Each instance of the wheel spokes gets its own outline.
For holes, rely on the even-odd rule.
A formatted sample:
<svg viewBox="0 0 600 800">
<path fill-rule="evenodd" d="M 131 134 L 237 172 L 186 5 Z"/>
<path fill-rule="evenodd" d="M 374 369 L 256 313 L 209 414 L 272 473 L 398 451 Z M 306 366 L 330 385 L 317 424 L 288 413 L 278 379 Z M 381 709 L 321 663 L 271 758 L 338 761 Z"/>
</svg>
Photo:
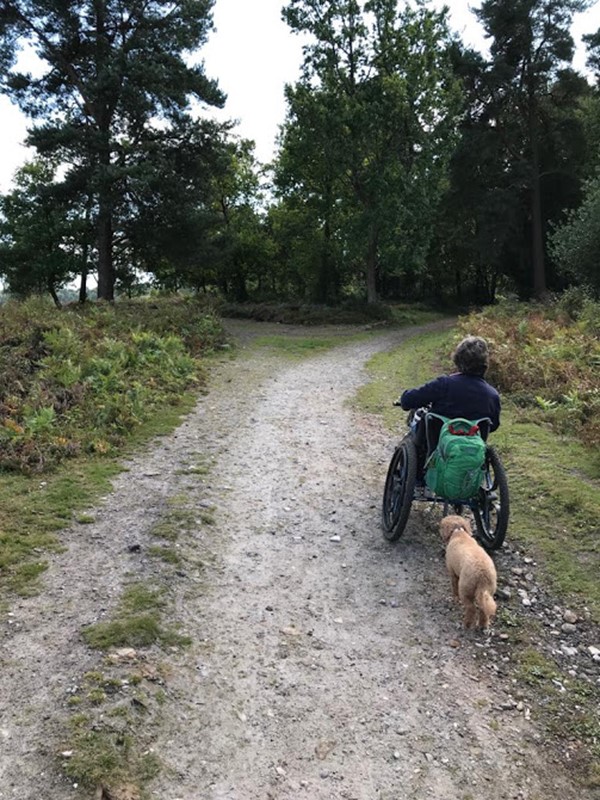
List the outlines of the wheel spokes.
<svg viewBox="0 0 600 800">
<path fill-rule="evenodd" d="M 403 466 L 394 473 L 393 480 L 393 486 L 391 507 L 391 511 L 394 519 L 397 517 L 401 510 L 402 506 L 402 490 L 404 482 L 404 478 L 403 474 L 405 470 L 404 470 Z"/>
</svg>

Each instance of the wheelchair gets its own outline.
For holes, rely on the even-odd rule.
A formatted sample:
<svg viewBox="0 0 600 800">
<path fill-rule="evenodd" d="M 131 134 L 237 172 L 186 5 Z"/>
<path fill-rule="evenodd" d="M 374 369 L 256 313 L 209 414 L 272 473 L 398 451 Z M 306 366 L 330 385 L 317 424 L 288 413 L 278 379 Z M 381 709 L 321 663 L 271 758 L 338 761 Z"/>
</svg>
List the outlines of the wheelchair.
<svg viewBox="0 0 600 800">
<path fill-rule="evenodd" d="M 508 483 L 505 470 L 495 449 L 487 444 L 481 484 L 476 495 L 469 498 L 445 498 L 434 494 L 426 485 L 422 474 L 424 466 L 435 448 L 442 418 L 426 409 L 419 409 L 409 414 L 409 430 L 396 447 L 388 468 L 383 496 L 382 525 L 385 538 L 392 542 L 397 541 L 403 533 L 407 524 L 413 501 L 419 501 L 443 504 L 444 515 L 451 513 L 462 515 L 467 508 L 472 512 L 475 522 L 475 537 L 488 552 L 498 550 L 503 544 L 507 530 L 510 512 Z M 487 440 L 490 419 L 482 420 L 482 437 Z"/>
</svg>

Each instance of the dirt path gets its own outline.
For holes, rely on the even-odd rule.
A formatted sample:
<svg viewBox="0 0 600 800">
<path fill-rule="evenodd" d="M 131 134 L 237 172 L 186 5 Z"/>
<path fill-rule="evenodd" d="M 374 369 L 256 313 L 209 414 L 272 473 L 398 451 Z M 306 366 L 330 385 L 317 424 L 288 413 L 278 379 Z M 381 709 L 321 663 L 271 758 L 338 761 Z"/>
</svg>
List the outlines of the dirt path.
<svg viewBox="0 0 600 800">
<path fill-rule="evenodd" d="M 506 654 L 496 636 L 466 635 L 460 628 L 458 610 L 451 604 L 436 527 L 439 514 L 413 513 L 406 535 L 395 548 L 384 541 L 379 528 L 381 487 L 393 443 L 373 419 L 354 411 L 348 403 L 365 379 L 364 364 L 373 353 L 400 341 L 408 333 L 396 332 L 349 344 L 300 362 L 285 361 L 267 352 L 243 348 L 237 360 L 222 362 L 213 376 L 211 389 L 177 432 L 131 463 L 103 504 L 92 512 L 96 522 L 64 533 L 68 551 L 54 557 L 43 595 L 20 602 L 4 625 L 0 702 L 0 799 L 61 800 L 90 797 L 56 770 L 56 707 L 62 707 L 73 685 L 98 657 L 81 643 L 80 628 L 108 613 L 131 576 L 151 577 L 157 564 L 147 556 L 150 531 L 173 498 L 183 498 L 198 514 L 212 508 L 214 525 L 199 523 L 197 531 L 179 543 L 185 567 L 174 571 L 170 585 L 176 617 L 193 640 L 191 648 L 160 657 L 169 662 L 161 727 L 152 733 L 153 749 L 165 765 L 150 793 L 161 800 L 407 800 L 413 798 L 480 800 L 551 800 L 574 796 L 568 776 L 549 756 L 539 734 L 495 671 Z M 212 466 L 204 477 L 189 469 L 201 459 Z"/>
</svg>

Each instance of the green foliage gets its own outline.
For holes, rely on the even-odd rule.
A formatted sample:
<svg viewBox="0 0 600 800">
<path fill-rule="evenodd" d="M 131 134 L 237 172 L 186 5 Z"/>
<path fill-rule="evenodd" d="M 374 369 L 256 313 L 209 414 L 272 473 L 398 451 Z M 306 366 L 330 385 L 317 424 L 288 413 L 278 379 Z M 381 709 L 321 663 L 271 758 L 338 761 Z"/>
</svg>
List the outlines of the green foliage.
<svg viewBox="0 0 600 800">
<path fill-rule="evenodd" d="M 38 590 L 40 577 L 47 568 L 41 554 L 57 547 L 54 532 L 68 525 L 74 512 L 80 512 L 76 519 L 83 524 L 92 520 L 83 512 L 96 498 L 110 491 L 110 478 L 122 470 L 117 461 L 95 452 L 89 454 L 79 451 L 79 456 L 45 472 L 43 481 L 21 473 L 31 473 L 31 467 L 20 460 L 10 472 L 5 471 L 0 482 L 0 574 L 5 590 L 26 596 Z M 26 396 L 35 389 L 37 379 L 36 364 L 44 355 L 40 348 L 43 337 L 39 330 L 47 331 L 59 318 L 72 322 L 73 311 L 58 313 L 46 303 L 31 300 L 24 304 L 16 303 L 4 308 L 4 323 L 10 325 L 0 350 L 0 358 L 5 367 L 5 387 L 18 399 L 21 392 Z M 171 326 L 181 324 L 187 341 L 197 356 L 221 342 L 223 332 L 216 317 L 210 313 L 207 326 L 196 302 L 162 300 L 145 303 L 118 304 L 117 309 L 106 307 L 100 315 L 103 331 L 118 337 L 120 328 L 135 324 L 143 329 L 170 330 Z M 175 405 L 157 405 L 151 417 L 121 440 L 128 446 L 171 431 L 180 421 L 181 415 L 193 406 L 194 396 L 189 393 L 174 399 Z M 41 469 L 53 466 L 54 451 L 42 442 L 38 442 L 40 455 L 36 466 Z M 20 408 L 14 399 L 10 405 L 2 400 L 2 427 L 16 426 L 11 416 Z M 78 346 L 79 337 L 63 337 L 65 352 L 73 355 L 72 347 Z M 118 455 L 123 451 L 115 444 L 111 451 Z M 98 310 L 89 309 L 80 313 L 98 314 Z M 6 459 L 7 448 L 0 449 Z"/>
<path fill-rule="evenodd" d="M 457 299 L 480 304 L 494 302 L 496 294 L 516 290 L 521 297 L 544 296 L 546 286 L 557 290 L 564 286 L 564 275 L 556 275 L 555 255 L 548 261 L 544 241 L 549 225 L 563 217 L 563 211 L 580 203 L 580 180 L 589 173 L 590 156 L 594 151 L 591 122 L 597 120 L 597 106 L 591 107 L 591 91 L 586 79 L 569 68 L 574 45 L 569 30 L 572 16 L 582 4 L 578 2 L 556 3 L 543 0 L 495 0 L 483 3 L 476 12 L 490 40 L 489 58 L 456 43 L 453 54 L 454 68 L 464 90 L 464 112 L 460 126 L 460 141 L 452 159 L 450 187 L 444 198 L 435 243 L 429 257 L 428 281 L 432 295 L 454 295 Z"/>
<path fill-rule="evenodd" d="M 130 228 L 138 217 L 143 219 L 148 237 L 154 239 L 161 226 L 149 227 L 150 220 L 175 224 L 174 197 L 184 202 L 188 196 L 201 194 L 208 161 L 214 163 L 211 151 L 212 134 L 220 127 L 210 121 L 194 120 L 189 112 L 192 100 L 219 107 L 225 101 L 215 82 L 205 75 L 202 61 L 192 63 L 185 55 L 202 47 L 212 26 L 212 0 L 176 4 L 158 0 L 150 4 L 128 4 L 126 12 L 117 0 L 66 4 L 60 0 L 50 0 L 42 4 L 18 2 L 4 9 L 0 38 L 0 89 L 18 103 L 22 110 L 39 121 L 29 134 L 29 143 L 40 153 L 51 153 L 67 167 L 63 182 L 55 185 L 82 227 L 89 226 L 92 207 L 98 258 L 98 297 L 112 301 L 116 276 L 114 260 L 114 237 L 117 232 L 130 243 L 137 241 Z M 26 43 L 38 53 L 42 63 L 41 75 L 20 73 L 15 53 Z M 125 284 L 135 263 L 131 258 L 118 266 Z M 161 118 L 160 129 L 152 122 Z"/>
<path fill-rule="evenodd" d="M 446 179 L 447 164 L 454 142 L 459 95 L 448 57 L 449 36 L 444 12 L 431 11 L 421 4 L 400 9 L 395 0 L 359 3 L 334 0 L 317 4 L 304 0 L 291 0 L 282 13 L 294 32 L 309 35 L 301 80 L 286 89 L 288 108 L 276 170 L 276 183 L 281 201 L 272 217 L 282 254 L 287 260 L 290 281 L 303 289 L 304 295 L 319 302 L 337 302 L 343 288 L 355 283 L 363 297 L 374 303 L 389 279 L 403 273 L 417 274 L 422 269 L 434 226 L 435 211 Z"/>
<path fill-rule="evenodd" d="M 57 290 L 77 271 L 78 263 L 74 241 L 75 227 L 67 212 L 67 207 L 52 194 L 51 187 L 54 176 L 54 167 L 47 162 L 38 161 L 26 164 L 16 173 L 15 188 L 0 199 L 0 274 L 4 277 L 8 289 L 13 295 L 23 297 L 33 292 L 49 292 L 58 304 Z"/>
<path fill-rule="evenodd" d="M 185 391 L 201 382 L 202 372 L 198 357 L 224 340 L 223 330 L 217 316 L 193 299 L 172 299 L 123 302 L 116 307 L 98 306 L 56 311 L 40 302 L 5 304 L 0 322 L 0 364 L 4 377 L 0 398 L 0 469 L 40 472 L 82 452 L 112 453 L 161 406 L 178 402 Z"/>
<path fill-rule="evenodd" d="M 596 293 L 600 293 L 600 170 L 594 177 L 585 183 L 583 190 L 583 201 L 579 206 L 568 213 L 566 220 L 553 231 L 550 238 L 551 251 L 561 270 L 573 279 L 587 283 L 595 289 Z"/>
<path fill-rule="evenodd" d="M 518 405 L 523 419 L 537 419 L 551 425 L 557 433 L 578 436 L 587 446 L 597 447 L 600 442 L 600 388 L 598 374 L 600 367 L 600 338 L 597 321 L 600 314 L 600 306 L 591 300 L 583 300 L 572 293 L 549 307 L 503 304 L 461 320 L 459 328 L 462 333 L 476 331 L 488 340 L 492 350 L 489 374 L 490 381 Z M 575 320 L 565 312 L 568 307 L 577 315 Z"/>
</svg>

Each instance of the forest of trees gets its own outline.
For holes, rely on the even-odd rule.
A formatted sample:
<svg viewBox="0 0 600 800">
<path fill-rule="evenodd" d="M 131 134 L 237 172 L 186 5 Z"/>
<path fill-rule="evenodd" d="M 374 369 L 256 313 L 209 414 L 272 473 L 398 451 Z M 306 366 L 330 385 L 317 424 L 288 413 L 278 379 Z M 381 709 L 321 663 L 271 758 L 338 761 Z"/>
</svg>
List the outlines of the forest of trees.
<svg viewBox="0 0 600 800">
<path fill-rule="evenodd" d="M 489 303 L 505 292 L 540 300 L 577 282 L 600 292 L 600 29 L 584 35 L 588 69 L 584 75 L 573 70 L 572 18 L 591 4 L 585 0 L 484 0 L 474 12 L 487 35 L 489 54 L 467 48 L 449 26 L 448 15 L 419 0 L 287 0 L 281 13 L 290 30 L 306 41 L 299 80 L 285 89 L 287 107 L 273 164 L 258 164 L 252 143 L 236 137 L 233 123 L 216 123 L 209 110 L 226 102 L 217 78 L 205 74 L 201 50 L 211 32 L 214 0 L 127 2 L 123 0 L 41 0 L 0 0 L 0 88 L 30 119 L 27 141 L 37 156 L 17 171 L 12 189 L 0 199 L 0 276 L 10 294 L 50 293 L 57 304 L 63 287 L 77 285 L 81 303 L 92 293 L 105 301 L 149 287 L 212 292 L 233 301 L 291 299 L 332 305 L 347 300 Z M 45 69 L 37 77 L 19 72 L 18 53 L 22 45 L 32 46 Z"/>
</svg>

